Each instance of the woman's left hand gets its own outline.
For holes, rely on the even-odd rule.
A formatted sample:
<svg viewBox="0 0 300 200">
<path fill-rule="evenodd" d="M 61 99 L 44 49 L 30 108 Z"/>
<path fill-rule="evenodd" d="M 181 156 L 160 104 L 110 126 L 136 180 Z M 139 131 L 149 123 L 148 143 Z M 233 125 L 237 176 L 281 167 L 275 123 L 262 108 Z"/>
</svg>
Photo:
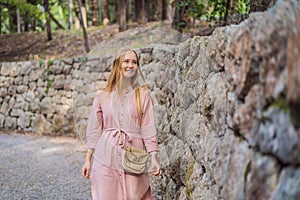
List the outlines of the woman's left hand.
<svg viewBox="0 0 300 200">
<path fill-rule="evenodd" d="M 155 154 L 152 154 L 151 157 L 151 169 L 152 173 L 154 176 L 158 176 L 162 174 L 162 170 L 156 156 L 156 152 Z"/>
</svg>

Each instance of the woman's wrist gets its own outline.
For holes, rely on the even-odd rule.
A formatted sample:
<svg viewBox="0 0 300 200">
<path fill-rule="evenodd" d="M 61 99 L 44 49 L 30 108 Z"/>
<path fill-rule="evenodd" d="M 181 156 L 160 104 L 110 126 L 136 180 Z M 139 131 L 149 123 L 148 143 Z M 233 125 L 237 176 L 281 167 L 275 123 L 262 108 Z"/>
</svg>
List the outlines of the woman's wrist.
<svg viewBox="0 0 300 200">
<path fill-rule="evenodd" d="M 159 152 L 155 151 L 153 151 L 148 154 L 150 155 L 152 159 L 157 159 L 157 153 Z"/>
<path fill-rule="evenodd" d="M 94 152 L 94 149 L 90 148 L 87 150 L 86 157 L 86 161 L 89 161 L 90 162 Z"/>
<path fill-rule="evenodd" d="M 93 148 L 89 148 L 87 151 L 87 155 L 91 155 L 92 156 L 94 152 L 94 149 Z"/>
</svg>

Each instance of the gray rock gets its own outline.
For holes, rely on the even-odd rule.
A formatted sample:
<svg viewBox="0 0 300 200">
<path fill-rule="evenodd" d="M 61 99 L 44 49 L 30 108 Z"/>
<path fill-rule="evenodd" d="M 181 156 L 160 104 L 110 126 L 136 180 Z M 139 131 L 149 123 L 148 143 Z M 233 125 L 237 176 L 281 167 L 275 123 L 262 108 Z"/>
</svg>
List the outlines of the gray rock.
<svg viewBox="0 0 300 200">
<path fill-rule="evenodd" d="M 32 117 L 33 120 L 32 123 L 32 129 L 34 132 L 41 133 L 51 133 L 50 124 L 45 118 L 44 115 L 40 114 L 38 114 Z"/>
<path fill-rule="evenodd" d="M 31 102 L 35 97 L 34 92 L 31 90 L 27 92 L 24 94 L 24 99 L 29 102 Z"/>
<path fill-rule="evenodd" d="M 22 63 L 20 73 L 20 75 L 29 75 L 32 69 L 32 63 L 29 61 L 25 61 L 27 62 Z"/>
<path fill-rule="evenodd" d="M 54 81 L 53 85 L 54 89 L 62 89 L 64 88 L 65 80 L 65 76 L 63 75 L 56 75 Z"/>
<path fill-rule="evenodd" d="M 0 113 L 0 128 L 3 128 L 4 126 L 5 120 L 5 116 L 4 115 Z"/>
<path fill-rule="evenodd" d="M 19 116 L 17 123 L 18 121 L 18 125 L 21 129 L 25 129 L 30 126 L 31 118 L 30 114 L 27 112 L 23 113 Z"/>
<path fill-rule="evenodd" d="M 0 72 L 2 76 L 8 76 L 10 73 L 10 63 L 8 62 L 3 62 L 1 65 L 1 71 Z"/>
<path fill-rule="evenodd" d="M 7 129 L 13 129 L 17 128 L 17 118 L 13 117 L 6 117 L 5 119 L 4 128 Z"/>
<path fill-rule="evenodd" d="M 12 109 L 10 115 L 14 117 L 18 117 L 22 115 L 24 115 L 24 111 L 20 109 Z"/>
<path fill-rule="evenodd" d="M 20 94 L 21 94 L 25 93 L 28 89 L 28 87 L 23 85 L 19 85 L 18 87 L 17 85 L 16 91 Z"/>
<path fill-rule="evenodd" d="M 7 94 L 7 88 L 1 87 L 0 90 L 0 97 L 5 97 Z"/>
<path fill-rule="evenodd" d="M 0 107 L 0 111 L 3 115 L 7 116 L 9 111 L 9 104 L 6 102 L 2 102 L 1 109 Z"/>
<path fill-rule="evenodd" d="M 19 76 L 14 79 L 14 84 L 19 85 L 21 85 L 23 82 L 23 77 L 21 76 Z"/>
<path fill-rule="evenodd" d="M 52 103 L 52 99 L 50 97 L 46 97 L 42 99 L 40 103 L 41 112 L 45 114 L 48 113 L 52 106 L 51 103 Z"/>
</svg>

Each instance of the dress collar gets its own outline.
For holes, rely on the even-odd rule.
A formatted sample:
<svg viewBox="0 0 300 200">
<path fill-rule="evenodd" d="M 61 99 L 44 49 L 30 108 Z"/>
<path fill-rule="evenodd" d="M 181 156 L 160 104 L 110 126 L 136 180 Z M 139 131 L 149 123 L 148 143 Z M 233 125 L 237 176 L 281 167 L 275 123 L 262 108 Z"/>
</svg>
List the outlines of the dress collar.
<svg viewBox="0 0 300 200">
<path fill-rule="evenodd" d="M 133 92 L 133 88 L 130 84 L 125 90 L 124 88 L 124 95 L 125 95 L 131 92 L 132 90 Z M 115 86 L 114 91 L 118 93 L 118 88 L 116 87 Z"/>
</svg>

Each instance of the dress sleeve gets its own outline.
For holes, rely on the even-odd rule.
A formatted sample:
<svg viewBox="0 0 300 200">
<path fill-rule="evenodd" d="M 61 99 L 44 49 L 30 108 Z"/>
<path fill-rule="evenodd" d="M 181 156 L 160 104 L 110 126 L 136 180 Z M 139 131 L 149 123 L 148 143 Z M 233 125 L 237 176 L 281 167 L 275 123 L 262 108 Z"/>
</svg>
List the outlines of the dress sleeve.
<svg viewBox="0 0 300 200">
<path fill-rule="evenodd" d="M 100 103 L 99 96 L 98 96 L 94 98 L 93 104 L 91 109 L 86 132 L 87 146 L 89 148 L 95 148 L 99 139 L 101 135 L 102 129 L 102 118 L 103 120 L 102 113 L 101 105 Z"/>
<path fill-rule="evenodd" d="M 148 91 L 142 91 L 146 94 L 143 95 L 144 97 L 141 103 L 142 103 L 142 109 L 143 111 L 142 115 L 141 132 L 146 148 L 147 152 L 149 153 L 155 151 L 159 151 L 158 143 L 157 130 L 155 124 L 154 113 L 153 109 L 153 105 L 151 97 Z"/>
</svg>

